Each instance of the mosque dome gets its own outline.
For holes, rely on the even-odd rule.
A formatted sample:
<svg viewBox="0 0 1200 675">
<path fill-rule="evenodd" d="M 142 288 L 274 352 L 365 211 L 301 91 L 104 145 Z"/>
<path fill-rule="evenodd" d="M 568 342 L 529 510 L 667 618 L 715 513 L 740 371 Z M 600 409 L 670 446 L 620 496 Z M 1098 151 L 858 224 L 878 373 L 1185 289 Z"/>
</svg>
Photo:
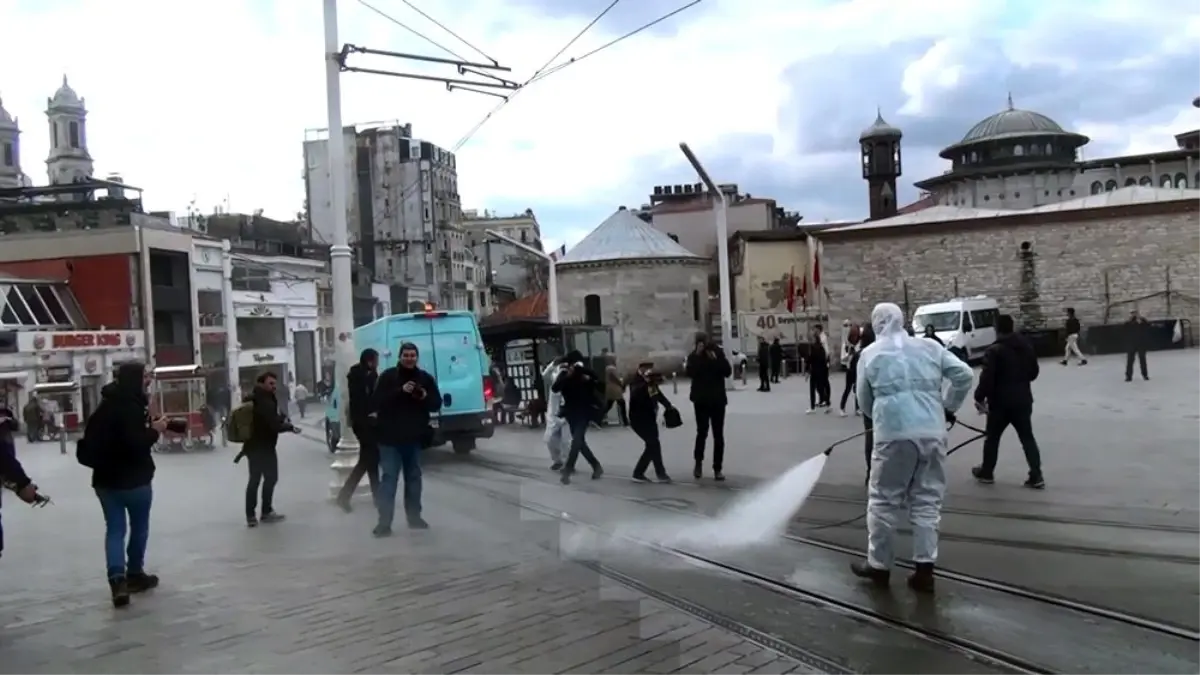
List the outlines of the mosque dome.
<svg viewBox="0 0 1200 675">
<path fill-rule="evenodd" d="M 881 111 L 877 111 L 877 118 L 873 124 L 865 129 L 860 135 L 860 142 L 872 139 L 892 138 L 899 139 L 903 136 L 900 129 L 886 122 L 882 117 Z"/>
</svg>

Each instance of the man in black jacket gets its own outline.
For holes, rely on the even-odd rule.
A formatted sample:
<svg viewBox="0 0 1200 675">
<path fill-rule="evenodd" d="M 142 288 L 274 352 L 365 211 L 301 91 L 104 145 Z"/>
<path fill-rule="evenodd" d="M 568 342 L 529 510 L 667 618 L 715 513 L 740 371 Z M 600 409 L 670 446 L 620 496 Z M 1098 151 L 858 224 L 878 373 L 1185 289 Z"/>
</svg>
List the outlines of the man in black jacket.
<svg viewBox="0 0 1200 675">
<path fill-rule="evenodd" d="M 779 337 L 775 337 L 770 346 L 769 351 L 771 367 L 771 383 L 780 383 L 783 368 L 784 354 L 781 342 Z"/>
<path fill-rule="evenodd" d="M 1125 325 L 1126 358 L 1125 381 L 1128 382 L 1132 380 L 1135 355 L 1137 359 L 1141 375 L 1144 380 L 1149 380 L 1146 356 L 1147 344 L 1149 340 L 1150 324 L 1141 316 L 1137 310 L 1133 310 L 1130 315 L 1130 319 Z"/>
<path fill-rule="evenodd" d="M 261 498 L 262 502 L 261 523 L 274 523 L 284 520 L 285 516 L 273 508 L 273 495 L 279 476 L 277 446 L 281 432 L 299 432 L 281 411 L 276 396 L 278 377 L 274 372 L 265 372 L 257 378 L 255 387 L 247 400 L 253 403 L 253 423 L 250 437 L 243 445 L 243 452 L 248 461 L 249 476 L 245 496 L 245 514 L 248 527 L 256 527 L 261 520 L 257 517 L 259 488 L 261 483 Z"/>
<path fill-rule="evenodd" d="M 1031 344 L 1021 335 L 1014 332 L 1014 321 L 1010 315 L 1000 315 L 996 323 L 997 341 L 985 351 L 982 370 L 975 394 L 976 407 L 987 414 L 986 435 L 984 443 L 982 464 L 972 469 L 972 474 L 980 483 L 993 484 L 1001 436 L 1010 424 L 1014 428 L 1022 445 L 1028 466 L 1029 474 L 1024 486 L 1035 489 L 1043 489 L 1045 485 L 1043 477 L 1039 449 L 1032 430 L 1031 419 L 1033 408 L 1031 384 L 1039 375 L 1039 364 Z"/>
<path fill-rule="evenodd" d="M 32 504 L 36 502 L 38 495 L 37 487 L 27 475 L 16 456 L 14 436 L 19 430 L 19 423 L 10 409 L 0 405 L 0 494 L 5 486 L 10 487 L 24 503 Z M 0 520 L 0 555 L 2 555 L 4 547 L 3 526 Z"/>
<path fill-rule="evenodd" d="M 157 586 L 160 578 L 145 571 L 145 556 L 148 542 L 150 513 L 153 499 L 152 484 L 156 469 L 151 449 L 168 426 L 166 418 L 148 419 L 147 373 L 141 363 L 125 363 L 118 368 L 115 380 L 102 388 L 100 405 L 88 420 L 79 453 L 92 469 L 92 485 L 101 505 L 105 522 L 105 548 L 107 573 L 114 606 L 121 607 L 129 603 L 131 593 L 143 592 Z"/>
<path fill-rule="evenodd" d="M 380 483 L 375 500 L 378 512 L 378 523 L 374 530 L 375 537 L 391 536 L 399 477 L 402 472 L 404 480 L 404 505 L 408 526 L 412 529 L 428 529 L 428 524 L 422 517 L 422 480 L 420 454 L 431 438 L 430 416 L 441 410 L 442 398 L 434 377 L 418 367 L 419 352 L 416 345 L 407 342 L 400 345 L 398 365 L 383 372 L 379 377 L 372 400 L 371 412 L 375 417 L 380 469 Z"/>
<path fill-rule="evenodd" d="M 563 362 L 566 367 L 559 373 L 551 387 L 551 391 L 563 395 L 561 414 L 566 418 L 571 437 L 571 445 L 565 464 L 561 470 L 561 482 L 565 485 L 569 484 L 578 458 L 581 454 L 591 467 L 593 479 L 599 479 L 603 474 L 602 467 L 586 442 L 586 434 L 591 423 L 598 418 L 601 392 L 600 381 L 595 373 L 584 364 L 582 354 L 577 350 L 573 350 L 564 355 Z"/>
<path fill-rule="evenodd" d="M 629 421 L 632 429 L 644 443 L 644 450 L 634 468 L 633 479 L 640 482 L 650 482 L 644 473 L 652 464 L 658 481 L 667 483 L 672 482 L 664 466 L 658 426 L 657 412 L 660 405 L 667 409 L 673 408 L 659 387 L 660 377 L 653 373 L 653 362 L 639 363 L 637 374 L 630 384 L 629 413 Z"/>
<path fill-rule="evenodd" d="M 368 478 L 372 495 L 377 495 L 379 482 L 379 451 L 374 426 L 369 419 L 371 399 L 377 383 L 378 352 L 369 348 L 361 351 L 359 363 L 351 367 L 347 373 L 347 417 L 352 430 L 359 443 L 359 455 L 356 463 L 338 495 L 337 504 L 347 512 L 351 510 L 351 498 L 365 474 Z"/>
<path fill-rule="evenodd" d="M 770 347 L 764 336 L 759 335 L 758 340 L 757 356 L 760 385 L 757 391 L 762 392 L 770 392 L 771 376 L 771 358 Z"/>
<path fill-rule="evenodd" d="M 711 343 L 706 335 L 702 333 L 696 336 L 693 351 L 686 361 L 686 374 L 691 379 L 690 399 L 693 404 L 697 427 L 694 449 L 694 479 L 702 478 L 705 447 L 710 428 L 713 436 L 713 468 L 715 481 L 723 481 L 723 462 L 725 446 L 724 431 L 725 414 L 727 405 L 726 380 L 732 373 L 732 368 L 721 348 Z"/>
<path fill-rule="evenodd" d="M 1078 344 L 1081 336 L 1081 323 L 1077 317 L 1074 308 L 1066 308 L 1066 313 L 1067 317 L 1065 323 L 1066 340 L 1065 344 L 1064 357 L 1060 363 L 1065 366 L 1068 365 L 1072 356 L 1079 358 L 1079 365 L 1087 365 L 1087 360 L 1082 353 Z"/>
</svg>

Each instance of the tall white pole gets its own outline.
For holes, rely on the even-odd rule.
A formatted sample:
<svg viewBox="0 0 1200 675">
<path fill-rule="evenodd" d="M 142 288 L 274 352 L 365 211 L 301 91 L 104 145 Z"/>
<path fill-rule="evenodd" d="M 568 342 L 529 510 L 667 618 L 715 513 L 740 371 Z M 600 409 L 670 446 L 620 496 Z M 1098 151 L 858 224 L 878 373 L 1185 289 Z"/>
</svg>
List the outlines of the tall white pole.
<svg viewBox="0 0 1200 675">
<path fill-rule="evenodd" d="M 330 487 L 330 496 L 335 498 L 358 459 L 359 445 L 349 421 L 345 377 L 357 359 L 354 351 L 351 276 L 351 251 L 349 244 L 346 204 L 346 153 L 341 112 L 340 77 L 341 69 L 336 0 L 323 0 L 328 127 L 327 151 L 329 170 L 333 243 L 331 247 L 332 295 L 334 314 L 336 376 L 342 380 L 340 388 L 342 402 L 338 411 L 340 438 L 331 467 L 335 475 Z"/>
<path fill-rule="evenodd" d="M 225 414 L 231 413 L 233 408 L 239 405 L 241 401 L 239 366 L 240 347 L 236 319 L 236 311 L 233 296 L 232 280 L 233 272 L 231 245 L 229 240 L 222 240 L 222 310 L 225 330 L 227 383 L 229 394 L 230 411 L 226 409 Z"/>
<path fill-rule="evenodd" d="M 553 257 L 548 257 L 549 272 L 548 277 L 548 319 L 551 324 L 559 324 L 559 307 L 557 282 L 556 261 Z"/>
<path fill-rule="evenodd" d="M 716 202 L 714 206 L 718 256 L 719 296 L 721 315 L 721 339 L 726 358 L 732 363 L 732 352 L 733 346 L 731 300 L 727 223 L 728 201 L 724 193 L 712 179 L 686 143 L 680 143 L 681 150 L 709 190 Z M 725 381 L 727 389 L 734 389 L 734 381 L 732 376 Z"/>
</svg>

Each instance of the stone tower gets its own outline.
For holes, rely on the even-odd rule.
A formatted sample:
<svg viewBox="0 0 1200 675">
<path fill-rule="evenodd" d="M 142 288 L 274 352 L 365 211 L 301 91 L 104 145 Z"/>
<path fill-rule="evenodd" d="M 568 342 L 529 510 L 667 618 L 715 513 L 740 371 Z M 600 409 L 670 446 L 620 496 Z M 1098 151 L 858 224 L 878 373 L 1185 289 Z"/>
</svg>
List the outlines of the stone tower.
<svg viewBox="0 0 1200 675">
<path fill-rule="evenodd" d="M 22 174 L 20 162 L 19 137 L 20 132 L 18 121 L 5 110 L 2 100 L 0 100 L 0 188 L 16 188 L 22 186 Z"/>
<path fill-rule="evenodd" d="M 871 220 L 883 219 L 897 215 L 897 178 L 902 175 L 901 154 L 901 130 L 889 124 L 883 119 L 880 111 L 875 122 L 860 134 L 860 143 L 862 154 L 862 174 L 869 187 L 869 211 Z"/>
<path fill-rule="evenodd" d="M 87 114 L 85 103 L 69 85 L 64 74 L 62 85 L 48 102 L 47 114 L 51 141 L 51 148 L 46 162 L 49 181 L 51 185 L 69 184 L 87 181 L 93 174 L 93 162 L 87 148 L 86 118 Z"/>
</svg>

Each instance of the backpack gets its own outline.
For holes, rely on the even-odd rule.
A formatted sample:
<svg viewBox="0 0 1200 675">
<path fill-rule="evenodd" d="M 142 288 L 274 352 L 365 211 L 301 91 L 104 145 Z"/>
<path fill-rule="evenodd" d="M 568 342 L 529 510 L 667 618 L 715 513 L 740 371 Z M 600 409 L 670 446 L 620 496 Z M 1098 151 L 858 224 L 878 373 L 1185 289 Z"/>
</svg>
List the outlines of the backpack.
<svg viewBox="0 0 1200 675">
<path fill-rule="evenodd" d="M 105 434 L 104 428 L 110 416 L 106 404 L 102 402 L 86 421 L 83 435 L 76 441 L 76 458 L 78 463 L 87 468 L 95 469 L 99 463 L 103 440 L 97 438 L 97 434 Z"/>
<path fill-rule="evenodd" d="M 243 403 L 232 411 L 227 422 L 226 437 L 229 442 L 244 443 L 250 439 L 253 431 L 253 402 L 248 402 Z"/>
</svg>

